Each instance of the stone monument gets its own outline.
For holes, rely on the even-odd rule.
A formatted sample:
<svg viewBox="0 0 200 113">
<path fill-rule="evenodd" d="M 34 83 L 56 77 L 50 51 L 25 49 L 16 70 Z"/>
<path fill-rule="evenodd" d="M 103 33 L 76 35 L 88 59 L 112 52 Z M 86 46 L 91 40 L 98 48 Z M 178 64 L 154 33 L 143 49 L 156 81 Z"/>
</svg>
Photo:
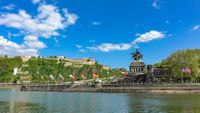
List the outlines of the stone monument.
<svg viewBox="0 0 200 113">
<path fill-rule="evenodd" d="M 129 76 L 138 76 L 138 75 L 146 73 L 146 66 L 144 62 L 142 61 L 143 59 L 143 55 L 137 48 L 136 51 L 132 53 L 131 53 L 133 61 L 131 63 L 129 67 Z"/>
</svg>

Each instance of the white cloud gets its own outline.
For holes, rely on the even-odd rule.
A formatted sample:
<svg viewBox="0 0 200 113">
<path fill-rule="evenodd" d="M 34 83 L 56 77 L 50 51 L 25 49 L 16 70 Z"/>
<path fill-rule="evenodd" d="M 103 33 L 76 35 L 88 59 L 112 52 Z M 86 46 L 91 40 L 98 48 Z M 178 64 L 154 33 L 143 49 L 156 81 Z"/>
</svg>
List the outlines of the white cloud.
<svg viewBox="0 0 200 113">
<path fill-rule="evenodd" d="M 59 46 L 59 40 L 55 37 L 53 39 L 55 44 L 53 45 L 58 46 Z"/>
<path fill-rule="evenodd" d="M 0 9 L 12 10 L 17 7 L 15 6 L 17 5 L 11 4 L 8 5 L 3 7 Z"/>
<path fill-rule="evenodd" d="M 76 46 L 77 48 L 81 48 L 84 47 L 78 44 Z"/>
<path fill-rule="evenodd" d="M 196 30 L 200 29 L 200 25 L 195 25 L 193 28 L 193 30 Z"/>
<path fill-rule="evenodd" d="M 38 37 L 34 36 L 29 35 L 31 36 L 27 36 L 24 38 L 24 42 L 28 47 L 38 49 L 46 48 L 47 46 L 42 42 L 38 40 Z"/>
<path fill-rule="evenodd" d="M 134 40 L 133 42 L 129 43 L 121 43 L 117 44 L 107 43 L 103 43 L 99 45 L 95 46 L 88 46 L 84 48 L 83 46 L 81 49 L 84 49 L 82 48 L 93 51 L 101 51 L 106 52 L 118 50 L 122 51 L 123 50 L 127 50 L 136 45 L 138 44 L 136 43 L 140 43 L 149 42 L 156 39 L 162 38 L 166 37 L 164 36 L 166 35 L 161 32 L 153 30 L 150 31 L 143 34 L 138 34 L 139 37 Z"/>
<path fill-rule="evenodd" d="M 30 48 L 22 44 L 23 45 L 20 45 L 14 42 L 10 41 L 6 39 L 2 36 L 0 36 L 0 54 L 3 55 L 27 55 L 36 56 L 38 55 L 38 51 L 36 49 Z"/>
<path fill-rule="evenodd" d="M 130 44 L 125 43 L 117 44 L 108 43 L 104 43 L 102 44 L 101 44 L 96 47 L 87 47 L 87 49 L 95 51 L 97 50 L 101 51 L 106 52 L 117 50 L 127 50 L 131 48 L 133 46 Z"/>
<path fill-rule="evenodd" d="M 43 0 L 32 0 L 33 4 L 36 4 L 41 2 Z"/>
<path fill-rule="evenodd" d="M 69 13 L 68 9 L 64 8 L 66 9 L 63 9 L 64 13 L 64 17 L 68 19 L 63 22 L 66 27 L 70 25 L 76 24 L 75 23 L 79 17 L 78 15 L 71 13 Z"/>
<path fill-rule="evenodd" d="M 86 50 L 84 49 L 79 49 L 79 52 L 86 52 Z"/>
<path fill-rule="evenodd" d="M 56 6 L 52 5 L 43 4 L 39 4 L 38 9 L 37 8 L 38 14 L 36 15 L 32 15 L 28 14 L 25 10 L 20 9 L 17 13 L 0 13 L 0 25 L 3 25 L 7 27 L 18 29 L 20 34 L 25 35 L 24 40 L 23 46 L 21 50 L 34 50 L 36 51 L 32 51 L 33 55 L 37 54 L 38 49 L 41 49 L 47 47 L 43 42 L 39 41 L 39 38 L 51 38 L 52 36 L 56 36 L 60 35 L 58 31 L 60 30 L 64 30 L 65 29 L 71 25 L 75 24 L 77 20 L 79 17 L 75 14 L 69 12 L 66 8 L 62 10 L 59 10 Z M 42 1 L 43 0 L 33 0 L 33 3 L 38 3 Z M 27 54 L 24 52 L 20 52 L 25 54 Z M 3 51 L 4 50 L 0 48 L 0 50 L 2 50 Z M 6 49 L 5 52 L 3 53 L 6 53 Z M 11 37 L 11 32 L 10 35 Z"/>
<path fill-rule="evenodd" d="M 43 37 L 48 38 L 52 36 L 58 36 L 59 34 L 57 31 L 57 30 L 64 29 L 70 25 L 76 24 L 75 23 L 78 18 L 78 16 L 76 15 L 65 11 L 65 15 L 63 16 L 59 13 L 59 9 L 55 6 L 51 5 L 47 5 L 43 4 L 44 5 L 40 5 L 38 9 L 38 14 L 34 19 L 32 15 L 27 14 L 25 10 L 19 10 L 19 13 L 17 14 L 8 13 L 0 15 L 0 25 L 4 25 L 8 27 L 12 27 L 26 32 L 26 34 L 32 34 L 38 37 Z"/>
<path fill-rule="evenodd" d="M 159 0 L 154 0 L 151 6 L 156 9 L 160 9 L 159 2 Z"/>
<path fill-rule="evenodd" d="M 140 42 L 138 43 L 143 42 L 147 42 L 151 41 L 155 39 L 164 38 L 165 35 L 161 32 L 153 30 L 150 31 L 143 34 L 140 34 L 139 37 L 132 42 L 134 44 Z"/>
<path fill-rule="evenodd" d="M 91 23 L 95 26 L 101 25 L 101 22 L 97 21 L 95 21 Z"/>
</svg>

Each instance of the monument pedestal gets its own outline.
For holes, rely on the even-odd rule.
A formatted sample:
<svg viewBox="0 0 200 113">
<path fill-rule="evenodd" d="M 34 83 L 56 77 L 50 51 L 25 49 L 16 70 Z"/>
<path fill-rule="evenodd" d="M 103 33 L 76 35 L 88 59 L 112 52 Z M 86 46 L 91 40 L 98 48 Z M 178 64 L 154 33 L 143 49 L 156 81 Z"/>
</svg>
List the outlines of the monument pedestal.
<svg viewBox="0 0 200 113">
<path fill-rule="evenodd" d="M 129 69 L 129 76 L 136 76 L 140 74 L 144 74 L 146 71 L 146 67 L 145 69 L 146 66 L 144 62 L 142 61 L 134 61 L 130 64 Z"/>
</svg>

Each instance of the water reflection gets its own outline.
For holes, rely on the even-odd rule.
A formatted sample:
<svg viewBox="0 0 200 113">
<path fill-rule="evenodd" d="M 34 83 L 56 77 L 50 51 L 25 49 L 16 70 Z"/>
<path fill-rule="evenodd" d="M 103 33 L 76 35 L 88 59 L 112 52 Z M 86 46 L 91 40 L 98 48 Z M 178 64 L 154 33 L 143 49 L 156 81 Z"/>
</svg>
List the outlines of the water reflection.
<svg viewBox="0 0 200 113">
<path fill-rule="evenodd" d="M 151 112 L 160 113 L 200 113 L 200 95 L 198 94 L 130 94 L 129 99 L 130 97 L 129 105 L 131 108 L 131 112 L 136 112 L 147 113 Z"/>
<path fill-rule="evenodd" d="M 122 112 L 128 112 L 128 110 L 126 109 L 128 101 L 128 98 L 125 96 L 128 94 L 118 94 L 100 93 L 58 93 L 49 93 L 47 97 L 45 100 L 47 100 L 47 102 L 45 102 L 48 111 L 55 112 L 59 112 L 80 113 L 97 112 L 101 113 L 108 112 L 117 112 L 115 111 Z M 52 98 L 52 97 L 56 97 L 57 98 Z M 55 96 L 58 95 L 60 96 Z M 53 108 L 55 109 L 52 109 Z"/>
<path fill-rule="evenodd" d="M 147 113 L 151 112 L 156 113 L 183 113 L 181 112 L 190 113 L 196 113 L 200 112 L 200 94 L 174 94 L 176 95 L 168 94 L 164 95 L 154 94 L 140 94 L 118 93 L 87 93 L 79 92 L 81 93 L 59 92 L 24 92 L 13 90 L 0 90 L 0 112 L 8 112 L 15 113 L 13 112 L 28 113 L 26 112 L 37 113 L 39 112 L 44 113 L 94 113 L 92 112 L 99 113 L 125 113 L 129 112 L 142 113 Z"/>
<path fill-rule="evenodd" d="M 47 112 L 46 108 L 43 106 L 39 104 L 28 103 L 22 102 L 11 103 L 7 102 L 0 102 L 0 112 L 3 113 L 9 113 L 7 112 L 12 113 L 16 113 L 14 112 L 19 113 L 19 112 L 22 113 L 26 113 L 33 112 L 31 113 L 36 112 L 34 113 L 38 112 L 37 113 L 41 112 L 42 113 Z"/>
<path fill-rule="evenodd" d="M 13 112 L 17 110 L 20 111 L 26 111 L 41 112 L 41 111 L 53 113 L 80 113 L 97 112 L 101 113 L 108 112 L 122 112 L 124 113 L 129 112 L 128 99 L 128 94 L 122 93 L 86 93 L 54 92 L 24 92 L 13 90 L 0 90 L 0 101 L 3 102 L 7 102 L 3 104 L 0 104 L 1 108 L 3 106 L 7 106 L 6 110 L 10 111 L 8 112 Z M 4 112 L 2 111 L 0 109 L 0 112 Z"/>
</svg>

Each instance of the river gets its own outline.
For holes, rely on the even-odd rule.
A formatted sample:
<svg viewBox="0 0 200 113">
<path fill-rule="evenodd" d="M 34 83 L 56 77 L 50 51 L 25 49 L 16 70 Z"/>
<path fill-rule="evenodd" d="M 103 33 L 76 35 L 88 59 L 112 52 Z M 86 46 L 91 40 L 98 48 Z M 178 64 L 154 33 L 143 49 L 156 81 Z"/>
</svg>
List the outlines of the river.
<svg viewBox="0 0 200 113">
<path fill-rule="evenodd" d="M 77 92 L 24 92 L 13 89 L 0 89 L 0 113 L 4 112 L 5 113 L 9 112 L 14 113 L 43 113 L 101 113 L 126 113 L 130 112 L 143 113 L 183 113 L 181 112 L 190 113 L 200 113 L 200 94 L 142 94 L 136 93 L 138 94 L 128 93 L 99 93 Z"/>
</svg>

